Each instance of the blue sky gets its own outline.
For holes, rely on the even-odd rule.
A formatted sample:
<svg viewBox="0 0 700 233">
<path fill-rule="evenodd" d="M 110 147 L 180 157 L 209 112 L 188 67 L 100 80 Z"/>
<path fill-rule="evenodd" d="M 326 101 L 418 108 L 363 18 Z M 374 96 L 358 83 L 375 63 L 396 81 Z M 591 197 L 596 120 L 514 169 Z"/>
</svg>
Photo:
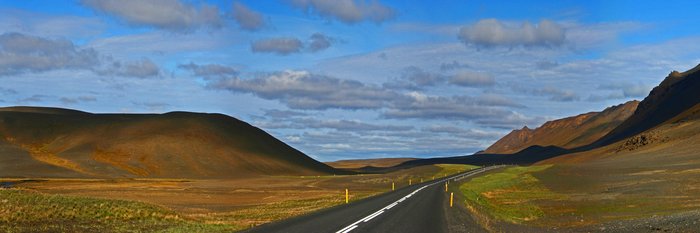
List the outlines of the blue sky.
<svg viewBox="0 0 700 233">
<path fill-rule="evenodd" d="M 256 1 L 116 0 L 42 1 L 0 1 L 0 106 L 24 105 L 62 107 L 100 113 L 110 112 L 135 113 L 179 111 L 220 112 L 246 121 L 269 132 L 289 144 L 322 161 L 356 158 L 453 156 L 469 154 L 485 148 L 511 130 L 525 126 L 536 127 L 548 120 L 594 111 L 635 99 L 641 99 L 672 70 L 687 70 L 700 63 L 700 19 L 694 11 L 700 7 L 696 1 L 512 1 L 503 4 L 492 1 L 421 1 L 307 0 Z"/>
</svg>

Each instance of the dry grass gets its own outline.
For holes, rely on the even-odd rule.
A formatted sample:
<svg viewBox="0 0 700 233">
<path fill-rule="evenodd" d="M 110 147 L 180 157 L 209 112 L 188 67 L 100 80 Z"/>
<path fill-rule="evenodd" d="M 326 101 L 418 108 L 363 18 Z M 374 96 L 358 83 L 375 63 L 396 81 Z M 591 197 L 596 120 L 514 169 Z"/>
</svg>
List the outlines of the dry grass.
<svg viewBox="0 0 700 233">
<path fill-rule="evenodd" d="M 7 232 L 137 232 L 191 232 L 195 231 L 202 232 L 223 232 L 236 230 L 230 226 L 211 224 L 204 224 L 193 219 L 184 219 L 176 213 L 151 204 L 132 201 L 108 200 L 91 198 L 41 194 L 29 191 L 13 190 L 0 190 L 0 231 Z"/>
<path fill-rule="evenodd" d="M 341 176 L 306 176 L 266 177 L 232 180 L 149 179 L 33 179 L 0 179 L 4 182 L 14 182 L 15 186 L 27 191 L 9 191 L 14 199 L 23 200 L 21 205 L 3 208 L 0 213 L 18 212 L 23 214 L 4 221 L 6 228 L 21 231 L 33 227 L 36 222 L 47 222 L 40 228 L 49 231 L 68 231 L 72 232 L 95 231 L 127 232 L 132 231 L 158 231 L 207 232 L 223 230 L 232 231 L 307 213 L 332 206 L 344 204 L 344 189 L 349 188 L 351 202 L 391 190 L 391 182 L 395 182 L 397 188 L 406 186 L 410 178 L 415 185 L 423 176 L 426 181 L 430 178 L 462 171 L 472 167 L 456 165 L 418 167 L 385 174 Z M 38 208 L 28 208 L 34 202 Z M 103 208 L 93 209 L 101 204 Z M 104 220 L 109 216 L 109 221 Z"/>
<path fill-rule="evenodd" d="M 515 167 L 473 179 L 461 185 L 460 190 L 472 210 L 491 219 L 480 221 L 491 224 L 492 220 L 536 226 L 559 227 L 580 227 L 620 220 L 643 218 L 659 215 L 665 215 L 697 209 L 700 204 L 700 194 L 697 187 L 700 187 L 700 174 L 677 172 L 657 172 L 664 169 L 625 168 L 616 163 L 617 170 L 599 165 L 595 166 L 579 165 L 544 165 L 525 167 Z"/>
</svg>

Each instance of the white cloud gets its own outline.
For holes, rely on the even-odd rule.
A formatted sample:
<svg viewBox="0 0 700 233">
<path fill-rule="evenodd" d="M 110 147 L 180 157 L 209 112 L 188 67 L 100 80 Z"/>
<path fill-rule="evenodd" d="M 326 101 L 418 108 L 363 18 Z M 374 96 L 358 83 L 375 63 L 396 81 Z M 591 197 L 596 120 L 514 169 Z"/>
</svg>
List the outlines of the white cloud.
<svg viewBox="0 0 700 233">
<path fill-rule="evenodd" d="M 123 20 L 130 25 L 152 27 L 174 31 L 191 31 L 202 27 L 219 28 L 223 26 L 223 23 L 219 7 L 202 3 L 198 6 L 178 0 L 80 0 L 83 4 L 95 10 L 118 18 Z"/>
<path fill-rule="evenodd" d="M 123 62 L 119 61 L 112 62 L 111 64 L 104 68 L 99 68 L 96 72 L 102 75 L 111 75 L 129 77 L 136 77 L 140 78 L 155 77 L 160 74 L 160 69 L 157 64 L 150 60 L 151 59 L 143 58 L 140 60 Z"/>
<path fill-rule="evenodd" d="M 283 56 L 295 53 L 307 52 L 316 53 L 328 49 L 334 43 L 338 41 L 336 39 L 325 35 L 321 33 L 314 33 L 309 38 L 306 44 L 297 38 L 289 37 L 268 38 L 255 41 L 251 44 L 251 51 L 259 53 L 272 53 Z"/>
<path fill-rule="evenodd" d="M 103 53 L 124 59 L 131 57 L 148 56 L 155 54 L 170 54 L 190 52 L 195 52 L 212 51 L 233 43 L 243 43 L 243 40 L 237 39 L 239 37 L 237 33 L 222 33 L 227 31 L 222 30 L 215 37 L 210 33 L 201 32 L 188 34 L 179 34 L 175 36 L 169 32 L 159 31 L 102 38 L 91 41 L 86 45 Z"/>
<path fill-rule="evenodd" d="M 217 77 L 236 76 L 239 72 L 235 68 L 228 66 L 217 64 L 209 64 L 201 65 L 190 62 L 189 64 L 182 64 L 178 65 L 178 68 L 192 71 L 194 75 L 201 77 Z"/>
<path fill-rule="evenodd" d="M 479 98 L 464 96 L 432 96 L 416 92 L 412 92 L 402 98 L 398 98 L 393 101 L 391 105 L 382 115 L 387 118 L 400 119 L 442 119 L 464 121 L 471 121 L 488 118 L 501 118 L 511 114 L 509 110 L 496 106 L 484 105 Z"/>
<path fill-rule="evenodd" d="M 265 99 L 278 100 L 291 108 L 298 109 L 375 109 L 383 107 L 386 101 L 394 98 L 397 94 L 392 92 L 388 92 L 378 87 L 367 85 L 357 81 L 339 79 L 327 76 L 314 74 L 304 71 L 285 71 L 249 79 L 243 79 L 236 77 L 214 80 L 209 83 L 209 87 L 217 89 L 223 89 L 237 92 L 250 93 Z"/>
<path fill-rule="evenodd" d="M 258 12 L 252 10 L 243 4 L 237 1 L 233 2 L 233 19 L 237 22 L 241 29 L 251 31 L 256 31 L 264 27 L 265 23 L 262 15 Z"/>
<path fill-rule="evenodd" d="M 336 40 L 323 34 L 319 33 L 315 33 L 310 36 L 310 41 L 308 45 L 308 49 L 312 52 L 318 52 L 326 49 L 330 47 Z"/>
<path fill-rule="evenodd" d="M 15 33 L 0 34 L 0 75 L 7 75 L 28 72 L 39 72 L 60 69 L 90 69 L 99 63 L 98 53 L 94 49 L 86 48 L 79 48 L 70 41 L 61 39 L 50 39 Z"/>
<path fill-rule="evenodd" d="M 54 39 L 39 37 L 17 33 L 0 34 L 0 76 L 14 75 L 24 73 L 32 73 L 45 72 L 55 70 L 86 70 L 102 75 L 133 77 L 141 77 L 141 78 L 158 76 L 160 73 L 160 67 L 148 58 L 143 58 L 139 60 L 118 60 L 111 57 L 102 55 L 92 48 L 82 48 L 77 46 L 68 40 L 60 39 Z"/>
<path fill-rule="evenodd" d="M 541 20 L 536 26 L 526 21 L 519 25 L 512 23 L 505 23 L 495 19 L 483 19 L 470 26 L 461 27 L 458 37 L 463 43 L 486 47 L 499 46 L 557 46 L 563 44 L 566 37 L 564 28 L 555 22 L 548 20 Z"/>
<path fill-rule="evenodd" d="M 380 3 L 376 0 L 295 0 L 291 0 L 292 4 L 297 7 L 302 9 L 307 12 L 314 13 L 326 18 L 335 19 L 345 23 L 350 24 L 366 21 L 372 21 L 377 23 L 381 23 L 394 17 L 395 11 L 391 8 Z"/>
<path fill-rule="evenodd" d="M 495 78 L 491 75 L 487 73 L 482 72 L 478 72 L 462 71 L 453 76 L 449 79 L 449 83 L 454 85 L 470 87 L 487 86 L 491 86 L 495 85 Z"/>
<path fill-rule="evenodd" d="M 251 45 L 251 51 L 258 53 L 274 53 L 280 55 L 288 55 L 294 53 L 299 53 L 304 46 L 302 42 L 298 39 L 294 38 L 270 38 L 254 41 Z"/>
<path fill-rule="evenodd" d="M 546 87 L 540 88 L 532 90 L 531 93 L 536 95 L 543 96 L 548 96 L 550 101 L 555 101 L 566 102 L 577 101 L 581 98 L 573 91 L 550 86 Z"/>
<path fill-rule="evenodd" d="M 423 90 L 429 87 L 444 83 L 446 77 L 443 75 L 426 71 L 418 67 L 414 66 L 410 66 L 403 69 L 399 77 L 391 80 L 383 84 L 383 87 L 390 89 L 395 89 L 399 90 L 403 89 L 408 90 Z"/>
</svg>

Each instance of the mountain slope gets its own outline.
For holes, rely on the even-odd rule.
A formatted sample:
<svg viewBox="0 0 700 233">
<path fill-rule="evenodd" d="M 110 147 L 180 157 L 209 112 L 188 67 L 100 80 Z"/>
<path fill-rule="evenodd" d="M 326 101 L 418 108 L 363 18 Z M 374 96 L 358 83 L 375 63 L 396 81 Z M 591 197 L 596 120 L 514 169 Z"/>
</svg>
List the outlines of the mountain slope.
<svg viewBox="0 0 700 233">
<path fill-rule="evenodd" d="M 64 109 L 24 107 L 0 108 L 0 177 L 152 177 L 175 178 L 228 178 L 267 175 L 302 175 L 339 173 L 339 171 L 312 159 L 261 130 L 246 123 L 225 115 L 181 112 L 174 112 L 163 114 L 94 114 Z"/>
<path fill-rule="evenodd" d="M 541 163 L 579 163 L 598 160 L 622 160 L 626 158 L 627 164 L 647 163 L 658 167 L 665 164 L 674 166 L 698 163 L 697 153 L 700 149 L 698 144 L 700 128 L 700 71 L 700 65 L 692 69 L 683 73 L 674 71 L 641 102 L 637 111 L 621 125 L 597 142 L 590 146 L 591 150 L 553 158 L 544 161 Z"/>
<path fill-rule="evenodd" d="M 484 151 L 485 154 L 508 154 L 518 152 L 532 146 L 555 146 L 569 149 L 590 144 L 604 136 L 628 118 L 635 110 L 639 102 L 637 101 L 630 101 L 620 105 L 610 107 L 601 112 L 593 112 L 547 122 L 540 127 L 533 130 L 526 127 L 520 130 L 515 130 L 502 138 Z"/>
<path fill-rule="evenodd" d="M 660 85 L 654 88 L 650 93 L 639 105 L 636 111 L 618 127 L 596 142 L 596 146 L 604 146 L 625 139 L 655 127 L 669 120 L 700 103 L 700 64 L 694 68 L 688 71 L 682 73 L 675 71 L 671 72 Z"/>
<path fill-rule="evenodd" d="M 700 162 L 697 156 L 700 127 L 700 65 L 684 73 L 674 71 L 641 102 L 633 113 L 608 133 L 592 143 L 585 145 L 596 137 L 583 137 L 591 133 L 581 133 L 581 127 L 561 127 L 560 131 L 578 135 L 571 140 L 561 140 L 559 145 L 563 145 L 567 149 L 553 145 L 547 146 L 533 145 L 514 153 L 494 154 L 488 152 L 472 155 L 446 158 L 422 159 L 405 162 L 398 167 L 406 167 L 439 163 L 462 163 L 479 165 L 500 164 L 524 164 L 541 163 L 552 164 L 579 163 L 610 160 L 610 167 L 638 166 L 647 166 L 694 166 Z M 599 127 L 587 127 L 589 132 L 597 132 L 599 136 L 606 130 L 597 130 L 601 127 L 609 129 L 633 110 L 636 102 L 629 103 L 606 109 L 607 114 L 597 114 L 584 121 Z M 533 142 L 534 133 L 521 134 L 517 131 L 500 142 Z M 490 151 L 503 150 L 504 146 L 499 145 Z M 570 123 L 575 118 L 563 119 Z M 559 124 L 569 126 L 578 124 Z M 517 148 L 513 146 L 508 149 Z"/>
</svg>

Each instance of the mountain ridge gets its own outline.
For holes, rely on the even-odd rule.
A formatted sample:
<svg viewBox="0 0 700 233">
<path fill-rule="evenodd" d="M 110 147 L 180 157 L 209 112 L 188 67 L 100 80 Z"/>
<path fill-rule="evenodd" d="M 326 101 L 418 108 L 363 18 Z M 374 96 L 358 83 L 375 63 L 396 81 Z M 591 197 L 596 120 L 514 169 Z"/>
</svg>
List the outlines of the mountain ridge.
<svg viewBox="0 0 700 233">
<path fill-rule="evenodd" d="M 590 112 L 554 120 L 546 122 L 542 125 L 534 129 L 530 129 L 526 126 L 519 130 L 514 130 L 494 143 L 483 152 L 483 154 L 510 154 L 518 152 L 532 146 L 555 146 L 569 149 L 589 144 L 597 140 L 612 130 L 630 116 L 639 103 L 638 101 L 629 101 L 622 104 L 609 107 L 600 112 Z"/>
<path fill-rule="evenodd" d="M 649 164 L 665 164 L 663 156 L 652 152 L 661 150 L 673 155 L 682 164 L 686 164 L 690 161 L 696 161 L 695 155 L 699 149 L 695 147 L 700 130 L 700 64 L 692 69 L 685 72 L 672 72 L 640 102 L 638 102 L 635 110 L 624 120 L 606 134 L 589 144 L 584 144 L 571 148 L 564 148 L 553 145 L 546 146 L 538 145 L 529 145 L 517 152 L 504 154 L 490 153 L 479 153 L 471 155 L 444 158 L 422 159 L 410 161 L 401 164 L 396 167 L 407 167 L 440 163 L 454 163 L 480 165 L 505 164 L 531 164 L 542 163 L 553 164 L 579 162 L 590 162 L 595 160 L 615 158 L 621 156 L 626 158 L 619 160 L 634 160 L 628 156 L 644 153 L 648 157 L 655 160 Z M 616 119 L 608 114 L 598 114 L 595 118 L 606 119 Z M 614 166 L 623 166 L 616 161 Z M 615 108 L 623 105 L 618 105 L 607 109 Z M 627 105 L 635 103 L 628 101 Z M 673 148 L 682 148 L 677 151 Z"/>
</svg>

